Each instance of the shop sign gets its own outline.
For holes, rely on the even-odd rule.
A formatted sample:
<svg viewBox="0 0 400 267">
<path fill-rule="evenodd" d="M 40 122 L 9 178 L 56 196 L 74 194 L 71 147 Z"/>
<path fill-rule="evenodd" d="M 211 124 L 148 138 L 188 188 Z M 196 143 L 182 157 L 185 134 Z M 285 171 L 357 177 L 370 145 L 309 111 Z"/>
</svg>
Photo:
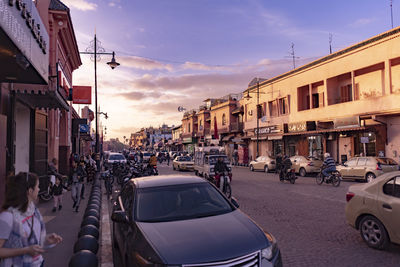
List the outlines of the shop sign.
<svg viewBox="0 0 400 267">
<path fill-rule="evenodd" d="M 369 143 L 369 137 L 360 137 L 360 142 L 363 143 Z"/>
<path fill-rule="evenodd" d="M 275 133 L 279 133 L 283 130 L 279 129 L 279 126 L 275 125 L 273 126 L 266 127 L 260 128 L 259 129 L 259 134 L 264 134 Z M 255 136 L 257 133 L 257 129 L 255 129 L 254 132 Z"/>
<path fill-rule="evenodd" d="M 88 133 L 89 131 L 89 125 L 87 124 L 79 124 L 79 132 L 82 133 Z"/>
<path fill-rule="evenodd" d="M 45 81 L 48 82 L 48 62 L 49 64 L 48 50 L 49 36 L 37 10 L 32 0 L 0 0 L 0 27 L 12 41 L 14 44 L 34 67 Z"/>
<path fill-rule="evenodd" d="M 288 126 L 288 132 L 301 132 L 315 130 L 316 128 L 316 126 L 315 121 L 305 121 L 307 122 L 303 122 L 289 123 Z"/>
<path fill-rule="evenodd" d="M 183 143 L 192 143 L 192 137 L 186 137 L 188 138 L 183 138 Z"/>
<path fill-rule="evenodd" d="M 334 127 L 337 128 L 344 128 L 355 127 L 359 127 L 360 125 L 360 121 L 358 116 L 354 116 L 350 117 L 340 118 L 335 118 L 334 121 Z"/>
</svg>

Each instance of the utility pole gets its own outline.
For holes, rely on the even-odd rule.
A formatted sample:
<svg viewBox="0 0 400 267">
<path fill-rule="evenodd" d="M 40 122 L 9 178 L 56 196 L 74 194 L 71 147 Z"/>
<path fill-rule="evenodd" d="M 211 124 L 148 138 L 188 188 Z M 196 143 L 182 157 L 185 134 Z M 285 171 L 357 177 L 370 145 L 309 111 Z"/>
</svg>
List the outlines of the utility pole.
<svg viewBox="0 0 400 267">
<path fill-rule="evenodd" d="M 390 0 L 390 4 L 391 14 L 391 26 L 393 29 L 393 12 L 392 5 L 393 1 L 391 0 Z"/>
</svg>

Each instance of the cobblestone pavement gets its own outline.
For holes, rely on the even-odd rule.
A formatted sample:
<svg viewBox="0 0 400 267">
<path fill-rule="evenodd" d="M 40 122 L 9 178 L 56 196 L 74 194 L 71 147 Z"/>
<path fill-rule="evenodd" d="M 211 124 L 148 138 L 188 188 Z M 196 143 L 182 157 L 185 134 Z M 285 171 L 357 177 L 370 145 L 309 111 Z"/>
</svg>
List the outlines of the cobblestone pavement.
<svg viewBox="0 0 400 267">
<path fill-rule="evenodd" d="M 233 177 L 232 190 L 240 205 L 240 209 L 246 213 L 265 230 L 270 232 L 276 237 L 283 256 L 284 266 L 400 266 L 400 246 L 392 245 L 388 251 L 379 251 L 367 247 L 361 238 L 359 232 L 346 224 L 344 211 L 346 202 L 345 196 L 349 186 L 356 183 L 344 180 L 338 188 L 328 184 L 316 185 L 314 177 L 299 177 L 294 185 L 287 182 L 281 183 L 276 175 L 271 173 L 256 172 L 252 173 L 248 169 L 239 167 L 233 169 Z"/>
<path fill-rule="evenodd" d="M 299 177 L 294 185 L 287 182 L 281 183 L 275 174 L 259 172 L 250 172 L 248 168 L 234 167 L 232 187 L 233 195 L 239 202 L 241 210 L 251 217 L 258 225 L 275 236 L 282 253 L 284 266 L 358 266 L 374 266 L 385 267 L 400 266 L 400 246 L 392 245 L 388 251 L 380 251 L 372 249 L 366 246 L 360 237 L 359 232 L 346 224 L 344 210 L 346 201 L 345 197 L 348 187 L 356 182 L 343 181 L 338 188 L 326 184 L 316 185 L 314 177 Z M 171 165 L 168 167 L 163 164 L 158 166 L 160 174 L 193 174 L 195 173 L 173 171 Z"/>
</svg>

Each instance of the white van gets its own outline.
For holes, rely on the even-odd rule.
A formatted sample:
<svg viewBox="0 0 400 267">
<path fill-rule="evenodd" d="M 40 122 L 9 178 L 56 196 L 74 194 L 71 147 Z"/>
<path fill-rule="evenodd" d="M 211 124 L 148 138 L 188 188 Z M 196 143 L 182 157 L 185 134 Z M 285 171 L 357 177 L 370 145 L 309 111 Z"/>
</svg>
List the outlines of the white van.
<svg viewBox="0 0 400 267">
<path fill-rule="evenodd" d="M 225 154 L 223 148 L 219 147 L 195 147 L 194 164 L 194 170 L 196 175 L 201 176 L 208 180 L 214 178 L 215 174 L 214 167 L 218 159 L 222 157 L 230 172 L 232 171 L 232 167 L 228 158 Z"/>
</svg>

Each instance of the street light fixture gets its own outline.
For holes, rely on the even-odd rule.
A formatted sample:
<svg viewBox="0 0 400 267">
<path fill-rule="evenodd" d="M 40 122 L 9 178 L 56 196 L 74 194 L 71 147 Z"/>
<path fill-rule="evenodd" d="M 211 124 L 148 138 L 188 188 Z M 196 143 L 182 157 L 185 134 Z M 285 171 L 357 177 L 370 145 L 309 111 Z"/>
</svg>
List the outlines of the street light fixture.
<svg viewBox="0 0 400 267">
<path fill-rule="evenodd" d="M 256 142 L 257 145 L 256 158 L 259 157 L 259 94 L 260 96 L 259 87 L 259 83 L 260 79 L 258 78 L 257 78 L 257 92 L 256 90 L 257 98 L 257 104 L 256 108 L 257 114 L 256 112 L 257 124 Z M 250 96 L 250 90 L 247 90 L 247 94 L 244 98 L 247 100 L 249 100 L 253 97 Z M 252 91 L 251 93 L 253 93 Z"/>
<path fill-rule="evenodd" d="M 120 65 L 115 59 L 115 54 L 114 50 L 112 53 L 105 52 L 105 49 L 101 46 L 101 42 L 97 40 L 96 33 L 94 36 L 94 40 L 90 42 L 90 43 L 89 47 L 87 47 L 85 52 L 79 52 L 82 54 L 87 54 L 91 55 L 91 59 L 94 61 L 95 79 L 95 106 L 96 128 L 96 135 L 95 152 L 99 154 L 99 144 L 98 123 L 98 118 L 97 97 L 97 60 L 101 60 L 100 55 L 112 55 L 112 57 L 111 61 L 107 63 L 111 68 L 112 69 L 113 69 Z M 103 114 L 108 118 L 107 114 L 105 113 L 100 112 L 100 114 Z M 99 163 L 97 159 L 97 167 Z"/>
</svg>

